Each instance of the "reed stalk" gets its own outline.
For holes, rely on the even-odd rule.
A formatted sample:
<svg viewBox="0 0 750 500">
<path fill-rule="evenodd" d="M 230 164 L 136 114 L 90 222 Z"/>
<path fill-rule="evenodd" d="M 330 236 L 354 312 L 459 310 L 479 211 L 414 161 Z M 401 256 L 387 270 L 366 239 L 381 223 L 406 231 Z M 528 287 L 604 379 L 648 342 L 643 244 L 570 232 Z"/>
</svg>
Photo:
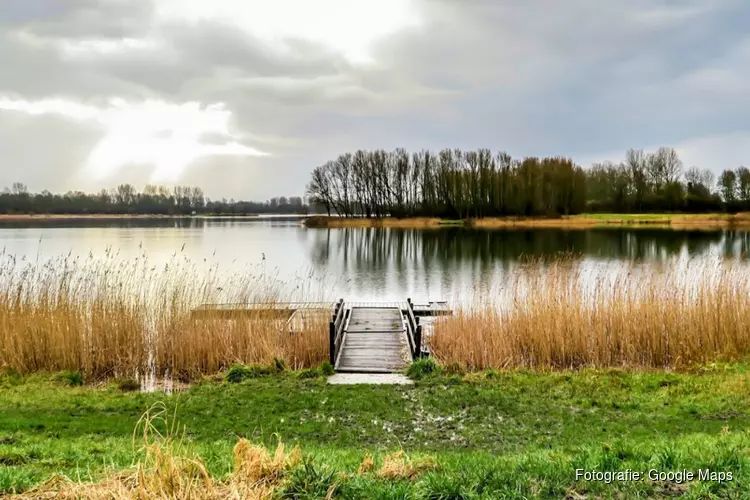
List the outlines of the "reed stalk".
<svg viewBox="0 0 750 500">
<path fill-rule="evenodd" d="M 221 273 L 217 266 L 201 267 L 178 255 L 165 265 L 152 265 L 144 256 L 128 261 L 109 251 L 103 258 L 67 256 L 39 263 L 0 254 L 0 366 L 23 372 L 77 370 L 88 378 L 163 376 L 167 375 L 185 379 L 218 372 L 233 364 L 266 364 L 280 358 L 293 368 L 314 367 L 327 357 L 327 324 L 324 318 L 307 322 L 303 330 L 290 334 L 284 318 L 271 318 L 252 313 L 228 319 L 217 314 L 195 318 L 190 311 L 202 303 L 284 302 L 294 300 L 321 300 L 309 282 L 289 291 L 274 273 L 259 268 L 236 274 Z"/>
<path fill-rule="evenodd" d="M 711 262 L 691 261 L 684 265 L 628 264 L 612 273 L 593 273 L 584 261 L 567 258 L 549 262 L 529 262 L 517 269 L 504 289 L 488 293 L 476 293 L 470 305 L 462 308 L 453 316 L 437 320 L 428 346 L 440 361 L 470 369 L 503 368 L 538 369 L 562 369 L 584 367 L 682 368 L 707 362 L 740 360 L 750 355 L 750 274 L 745 263 L 731 261 Z"/>
</svg>

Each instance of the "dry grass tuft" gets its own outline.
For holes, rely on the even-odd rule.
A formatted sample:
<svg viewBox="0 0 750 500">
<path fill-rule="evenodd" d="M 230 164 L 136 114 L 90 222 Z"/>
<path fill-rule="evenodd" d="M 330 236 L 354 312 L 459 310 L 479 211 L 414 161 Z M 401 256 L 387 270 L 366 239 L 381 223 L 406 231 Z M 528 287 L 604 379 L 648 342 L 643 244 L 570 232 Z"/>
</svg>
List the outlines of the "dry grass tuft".
<svg viewBox="0 0 750 500">
<path fill-rule="evenodd" d="M 278 489 L 284 485 L 287 474 L 301 462 L 301 451 L 298 446 L 286 454 L 284 443 L 280 441 L 273 456 L 264 447 L 252 444 L 242 438 L 234 448 L 235 471 L 227 480 L 214 482 L 200 459 L 195 456 L 169 419 L 163 404 L 157 404 L 142 417 L 137 426 L 134 436 L 141 436 L 144 445 L 137 451 L 143 455 L 133 470 L 116 474 L 96 483 L 78 483 L 61 476 L 55 476 L 36 488 L 14 498 L 21 499 L 153 499 L 248 499 L 267 500 L 273 498 Z"/>
<path fill-rule="evenodd" d="M 477 294 L 471 307 L 460 310 L 453 316 L 437 320 L 429 344 L 434 356 L 446 364 L 456 363 L 469 369 L 506 368 L 566 369 L 585 366 L 606 367 L 682 368 L 714 361 L 732 361 L 750 356 L 750 275 L 745 264 L 736 262 L 704 263 L 691 261 L 684 265 L 634 264 L 610 274 L 597 275 L 581 261 L 569 258 L 548 263 L 533 262 L 518 269 L 511 284 L 491 297 Z"/>
<path fill-rule="evenodd" d="M 364 458 L 358 468 L 357 474 L 360 475 L 367 474 L 373 471 L 375 465 L 373 457 L 369 454 L 364 457 Z"/>
<path fill-rule="evenodd" d="M 377 474 L 380 478 L 393 480 L 412 479 L 427 471 L 436 469 L 438 467 L 436 461 L 430 456 L 414 460 L 408 457 L 405 452 L 402 450 L 383 457 L 383 462 Z"/>
<path fill-rule="evenodd" d="M 265 447 L 254 445 L 245 439 L 241 439 L 235 446 L 234 451 L 235 468 L 234 480 L 243 484 L 258 485 L 272 485 L 277 483 L 286 471 L 297 466 L 301 460 L 301 450 L 297 445 L 289 454 L 285 454 L 285 447 L 283 442 L 279 441 L 275 454 L 271 456 Z"/>
<path fill-rule="evenodd" d="M 303 464 L 301 449 L 297 446 L 287 453 L 284 444 L 280 439 L 275 453 L 241 438 L 234 448 L 234 472 L 226 478 L 215 480 L 209 474 L 201 459 L 194 454 L 183 434 L 168 416 L 164 404 L 156 404 L 141 418 L 134 433 L 134 443 L 143 442 L 136 452 L 141 457 L 131 470 L 113 474 L 96 483 L 81 483 L 56 475 L 38 487 L 13 497 L 20 500 L 55 499 L 103 500 L 108 499 L 136 500 L 155 499 L 222 499 L 269 500 L 273 498 L 333 498 L 338 483 L 352 477 L 342 472 L 318 473 L 307 462 Z M 414 479 L 424 472 L 438 468 L 435 460 L 430 457 L 413 460 L 401 451 L 384 457 L 382 465 L 375 475 L 381 479 L 394 480 Z M 358 475 L 369 474 L 375 470 L 375 460 L 368 454 L 360 465 Z"/>
<path fill-rule="evenodd" d="M 295 293 L 283 293 L 280 279 L 261 268 L 256 272 L 222 275 L 215 266 L 203 271 L 186 259 L 176 257 L 164 266 L 153 266 L 143 257 L 124 262 L 115 253 L 108 253 L 104 259 L 65 257 L 42 263 L 29 262 L 0 254 L 0 364 L 24 373 L 39 371 L 79 371 L 87 379 L 114 377 L 144 378 L 168 376 L 186 380 L 221 371 L 234 364 L 270 364 L 275 359 L 283 359 L 290 368 L 314 367 L 327 357 L 327 322 L 323 319 L 307 321 L 303 330 L 290 333 L 285 317 L 264 317 L 258 312 L 228 318 L 218 312 L 194 317 L 191 309 L 202 303 L 284 302 L 310 299 L 312 284 L 299 285 Z"/>
</svg>

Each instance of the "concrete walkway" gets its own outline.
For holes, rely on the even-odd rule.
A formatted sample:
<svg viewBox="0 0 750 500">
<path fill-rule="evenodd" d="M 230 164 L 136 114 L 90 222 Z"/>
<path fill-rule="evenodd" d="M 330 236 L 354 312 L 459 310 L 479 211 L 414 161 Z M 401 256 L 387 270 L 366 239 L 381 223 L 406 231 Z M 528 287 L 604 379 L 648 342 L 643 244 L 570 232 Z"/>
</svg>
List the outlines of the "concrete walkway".
<svg viewBox="0 0 750 500">
<path fill-rule="evenodd" d="M 347 373 L 338 373 L 328 377 L 328 383 L 336 385 L 378 384 L 401 385 L 410 385 L 414 382 L 403 374 L 369 374 Z"/>
</svg>

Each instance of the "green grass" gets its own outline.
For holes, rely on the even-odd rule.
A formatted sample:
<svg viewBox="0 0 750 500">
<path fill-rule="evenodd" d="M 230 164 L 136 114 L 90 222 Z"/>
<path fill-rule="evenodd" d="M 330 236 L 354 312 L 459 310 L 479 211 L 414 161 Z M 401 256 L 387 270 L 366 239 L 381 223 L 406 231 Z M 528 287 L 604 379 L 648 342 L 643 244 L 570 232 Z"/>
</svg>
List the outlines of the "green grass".
<svg viewBox="0 0 750 500">
<path fill-rule="evenodd" d="M 245 378 L 237 383 L 205 382 L 173 396 L 121 391 L 115 382 L 102 387 L 70 385 L 68 377 L 36 375 L 23 378 L 14 374 L 0 375 L 0 494 L 24 490 L 59 472 L 77 480 L 95 480 L 109 471 L 128 468 L 139 455 L 133 451 L 133 430 L 141 414 L 157 401 L 164 401 L 186 430 L 185 437 L 216 477 L 226 476 L 232 469 L 232 449 L 239 436 L 272 446 L 280 436 L 288 445 L 300 443 L 309 465 L 293 474 L 291 488 L 324 489 L 322 483 L 336 482 L 339 498 L 562 498 L 567 494 L 636 496 L 741 497 L 750 483 L 750 394 L 748 365 L 717 366 L 694 374 L 605 371 L 558 373 L 492 372 L 462 376 L 445 369 L 426 373 L 414 386 L 328 386 L 324 377 L 306 378 L 287 371 L 271 376 Z M 576 481 L 575 468 L 606 470 L 695 470 L 702 468 L 733 472 L 734 482 L 677 484 L 653 481 L 602 483 Z M 433 455 L 441 468 L 411 480 L 391 481 L 354 473 L 366 453 L 379 458 L 400 448 L 416 456 Z M 350 477 L 344 478 L 330 471 L 346 471 Z"/>
</svg>

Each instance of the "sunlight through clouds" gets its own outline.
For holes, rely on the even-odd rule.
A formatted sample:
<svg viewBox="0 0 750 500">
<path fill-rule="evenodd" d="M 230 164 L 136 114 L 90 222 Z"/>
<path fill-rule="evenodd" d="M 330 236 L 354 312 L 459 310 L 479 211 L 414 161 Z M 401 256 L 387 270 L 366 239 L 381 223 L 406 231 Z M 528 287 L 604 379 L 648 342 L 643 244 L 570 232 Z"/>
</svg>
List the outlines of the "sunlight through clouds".
<svg viewBox="0 0 750 500">
<path fill-rule="evenodd" d="M 373 63 L 370 51 L 374 42 L 407 27 L 419 25 L 419 17 L 411 0 L 320 0 L 316 1 L 280 0 L 269 2 L 261 0 L 162 0 L 156 3 L 157 18 L 195 22 L 206 20 L 217 21 L 233 25 L 269 43 L 283 46 L 287 39 L 310 41 L 321 44 L 343 55 L 353 63 Z"/>
<path fill-rule="evenodd" d="M 36 115 L 55 115 L 78 121 L 97 123 L 105 129 L 106 135 L 96 146 L 89 156 L 85 166 L 86 173 L 98 179 L 105 179 L 128 165 L 140 164 L 151 165 L 156 167 L 151 182 L 171 182 L 177 180 L 188 165 L 199 158 L 215 156 L 265 156 L 266 153 L 239 143 L 229 129 L 231 113 L 222 102 L 205 106 L 194 101 L 178 105 L 155 100 L 134 103 L 121 99 L 112 99 L 107 108 L 99 108 L 60 99 L 50 99 L 38 101 L 15 100 L 7 97 L 0 97 L 0 111 L 13 111 Z M 209 135 L 214 142 L 208 143 L 203 141 Z"/>
</svg>

